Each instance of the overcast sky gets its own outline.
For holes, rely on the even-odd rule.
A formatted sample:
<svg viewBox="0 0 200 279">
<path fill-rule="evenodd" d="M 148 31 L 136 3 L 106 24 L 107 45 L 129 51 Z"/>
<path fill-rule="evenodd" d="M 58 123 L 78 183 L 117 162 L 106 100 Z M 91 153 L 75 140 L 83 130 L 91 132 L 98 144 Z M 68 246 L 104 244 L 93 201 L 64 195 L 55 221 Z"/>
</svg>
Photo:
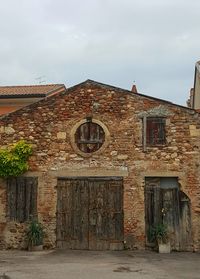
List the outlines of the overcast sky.
<svg viewBox="0 0 200 279">
<path fill-rule="evenodd" d="M 139 92 L 145 94 L 161 98 L 185 105 L 189 89 L 193 86 L 194 68 L 195 62 L 200 60 L 200 0 L 194 0 L 187 1 L 181 0 L 57 0 L 0 0 L 0 85 L 36 84 L 40 81 L 36 78 L 43 76 L 42 81 L 49 83 L 64 83 L 68 87 L 88 79 L 93 79 L 97 81 L 128 89 L 130 89 L 135 80 Z"/>
</svg>

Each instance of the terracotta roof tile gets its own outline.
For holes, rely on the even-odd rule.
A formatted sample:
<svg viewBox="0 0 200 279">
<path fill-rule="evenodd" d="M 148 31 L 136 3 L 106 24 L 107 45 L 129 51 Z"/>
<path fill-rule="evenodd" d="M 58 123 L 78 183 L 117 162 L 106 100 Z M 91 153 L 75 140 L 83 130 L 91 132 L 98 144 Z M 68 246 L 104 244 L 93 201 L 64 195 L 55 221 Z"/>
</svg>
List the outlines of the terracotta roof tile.
<svg viewBox="0 0 200 279">
<path fill-rule="evenodd" d="M 14 96 L 30 96 L 34 95 L 35 97 L 39 96 L 44 95 L 44 97 L 56 91 L 61 89 L 65 90 L 66 89 L 64 84 L 49 84 L 45 85 L 34 85 L 16 86 L 0 86 L 0 97 L 4 97 L 9 96 L 9 97 Z"/>
</svg>

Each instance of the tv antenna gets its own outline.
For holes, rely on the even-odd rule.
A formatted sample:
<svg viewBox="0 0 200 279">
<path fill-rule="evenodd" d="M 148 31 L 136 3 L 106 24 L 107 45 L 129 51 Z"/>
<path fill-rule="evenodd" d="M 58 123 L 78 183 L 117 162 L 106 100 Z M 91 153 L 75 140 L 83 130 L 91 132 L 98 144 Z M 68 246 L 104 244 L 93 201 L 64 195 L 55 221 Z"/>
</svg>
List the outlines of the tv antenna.
<svg viewBox="0 0 200 279">
<path fill-rule="evenodd" d="M 45 77 L 47 76 L 40 76 L 34 79 L 36 80 L 38 84 L 46 83 Z"/>
</svg>

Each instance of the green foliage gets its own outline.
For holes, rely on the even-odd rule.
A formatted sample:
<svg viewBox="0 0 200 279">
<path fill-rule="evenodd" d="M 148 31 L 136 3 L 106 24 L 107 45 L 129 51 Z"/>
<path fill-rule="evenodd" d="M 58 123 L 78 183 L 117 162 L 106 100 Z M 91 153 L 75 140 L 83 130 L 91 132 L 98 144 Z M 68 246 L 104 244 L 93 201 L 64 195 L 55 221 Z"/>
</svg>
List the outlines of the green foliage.
<svg viewBox="0 0 200 279">
<path fill-rule="evenodd" d="M 32 149 L 31 145 L 27 143 L 23 140 L 20 141 L 13 145 L 11 150 L 22 159 L 25 160 L 27 160 L 32 153 Z"/>
<path fill-rule="evenodd" d="M 42 226 L 39 222 L 35 220 L 31 220 L 31 221 L 28 227 L 26 234 L 27 235 L 28 247 L 30 248 L 34 246 L 42 245 L 43 243 L 44 231 Z"/>
<path fill-rule="evenodd" d="M 0 149 L 0 177 L 6 178 L 7 177 L 15 177 L 20 175 L 23 173 L 28 170 L 28 165 L 27 161 L 29 157 L 32 153 L 32 149 L 31 145 L 27 143 L 23 140 L 22 140 L 5 149 Z"/>
<path fill-rule="evenodd" d="M 155 242 L 160 243 L 160 242 L 165 243 L 168 241 L 168 235 L 167 226 L 161 223 L 151 227 L 149 231 L 150 239 L 151 242 Z"/>
</svg>

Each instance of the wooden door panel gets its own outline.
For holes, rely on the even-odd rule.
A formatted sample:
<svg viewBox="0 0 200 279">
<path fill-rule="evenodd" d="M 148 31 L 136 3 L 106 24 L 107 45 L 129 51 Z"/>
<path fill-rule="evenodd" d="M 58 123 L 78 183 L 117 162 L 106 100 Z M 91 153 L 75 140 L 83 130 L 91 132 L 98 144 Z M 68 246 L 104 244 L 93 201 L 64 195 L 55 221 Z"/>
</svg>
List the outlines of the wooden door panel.
<svg viewBox="0 0 200 279">
<path fill-rule="evenodd" d="M 145 190 L 145 212 L 146 232 L 146 240 L 148 245 L 154 245 L 154 243 L 152 243 L 150 232 L 151 228 L 160 223 L 162 223 L 162 200 L 160 186 L 160 182 L 158 178 L 154 178 L 149 181 L 146 185 Z"/>
<path fill-rule="evenodd" d="M 123 193 L 122 180 L 107 180 L 103 181 L 97 181 L 89 182 L 90 195 L 89 218 L 89 249 L 94 250 L 104 250 L 112 248 L 113 249 L 119 249 L 120 246 L 122 250 L 123 232 Z"/>
<path fill-rule="evenodd" d="M 179 249 L 179 242 L 180 244 L 179 236 L 180 232 L 179 223 L 179 206 L 178 189 L 161 189 L 162 191 L 162 197 L 163 219 L 163 223 L 167 226 L 169 234 L 171 248 L 178 251 Z"/>
<path fill-rule="evenodd" d="M 107 181 L 99 180 L 100 181 L 97 180 L 93 181 L 89 181 L 89 249 L 92 250 L 104 250 L 109 249 L 109 242 L 107 230 L 108 220 L 108 216 L 106 197 L 105 197 L 108 192 L 107 189 L 108 191 Z"/>
<path fill-rule="evenodd" d="M 123 241 L 123 184 L 122 180 L 96 179 L 87 178 L 83 179 L 58 179 L 58 193 L 57 216 L 57 246 L 73 249 L 107 250 L 112 246 L 113 248 L 116 242 L 116 248 L 122 247 Z"/>
<path fill-rule="evenodd" d="M 179 196 L 180 204 L 180 250 L 183 251 L 191 251 L 193 250 L 192 243 L 191 224 L 191 215 L 190 204 L 190 200 L 186 194 L 181 191 L 180 192 Z"/>
<path fill-rule="evenodd" d="M 110 181 L 109 184 L 109 205 L 110 219 L 109 223 L 110 223 L 110 232 L 109 238 L 114 242 L 121 242 L 123 239 L 123 192 L 122 181 Z"/>
<path fill-rule="evenodd" d="M 74 249 L 88 249 L 88 185 L 87 181 L 83 180 L 72 180 L 71 183 L 71 188 L 72 194 L 71 201 L 72 199 L 71 218 L 71 248 Z"/>
<path fill-rule="evenodd" d="M 80 180 L 58 180 L 58 192 L 57 215 L 57 247 L 63 247 L 73 249 L 88 249 L 88 191 L 87 182 Z"/>
<path fill-rule="evenodd" d="M 70 209 L 72 208 L 71 189 L 71 185 L 69 181 L 62 180 L 58 180 L 57 202 L 57 246 L 60 248 L 64 248 L 62 247 L 68 248 L 72 248 L 70 247 L 71 231 L 71 218 Z"/>
</svg>

